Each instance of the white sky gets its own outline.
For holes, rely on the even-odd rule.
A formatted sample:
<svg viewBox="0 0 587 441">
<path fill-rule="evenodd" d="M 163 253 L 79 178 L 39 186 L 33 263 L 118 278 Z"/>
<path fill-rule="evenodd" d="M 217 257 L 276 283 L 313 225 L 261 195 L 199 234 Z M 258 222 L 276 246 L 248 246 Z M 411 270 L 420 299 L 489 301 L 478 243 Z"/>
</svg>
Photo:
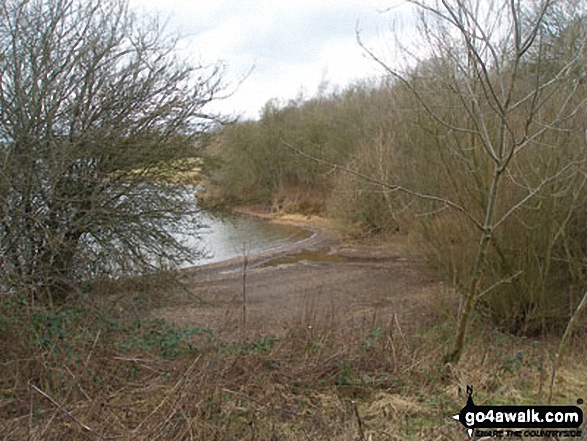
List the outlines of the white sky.
<svg viewBox="0 0 587 441">
<path fill-rule="evenodd" d="M 298 96 L 301 90 L 307 97 L 315 95 L 321 82 L 326 81 L 331 85 L 343 87 L 356 79 L 379 76 L 383 73 L 380 67 L 364 53 L 357 42 L 355 32 L 357 22 L 365 45 L 382 54 L 389 53 L 391 21 L 405 13 L 405 4 L 400 0 L 168 0 L 130 0 L 131 7 L 137 11 L 156 12 L 168 20 L 168 31 L 177 31 L 186 37 L 182 44 L 191 57 L 204 63 L 223 62 L 226 67 L 225 80 L 235 89 L 240 80 L 253 68 L 251 73 L 230 97 L 212 104 L 206 109 L 228 115 L 241 115 L 246 118 L 257 118 L 262 107 L 271 97 L 285 102 Z M 394 11 L 381 13 L 392 6 Z"/>
</svg>

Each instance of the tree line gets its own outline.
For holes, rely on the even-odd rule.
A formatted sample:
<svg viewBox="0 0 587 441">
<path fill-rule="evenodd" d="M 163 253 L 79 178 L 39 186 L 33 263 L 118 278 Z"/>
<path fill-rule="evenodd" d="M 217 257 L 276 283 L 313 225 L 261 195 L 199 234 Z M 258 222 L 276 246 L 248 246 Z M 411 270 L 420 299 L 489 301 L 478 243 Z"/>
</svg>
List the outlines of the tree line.
<svg viewBox="0 0 587 441">
<path fill-rule="evenodd" d="M 587 96 L 585 62 L 585 2 L 543 0 L 538 2 L 504 1 L 410 1 L 417 11 L 420 41 L 410 47 L 398 37 L 397 46 L 405 64 L 386 61 L 385 55 L 363 48 L 385 73 L 381 80 L 361 82 L 340 90 L 282 104 L 268 102 L 258 121 L 244 121 L 227 128 L 222 134 L 219 158 L 224 164 L 213 176 L 223 198 L 239 203 L 259 202 L 283 209 L 322 211 L 368 233 L 401 228 L 419 237 L 432 264 L 452 283 L 462 298 L 454 347 L 445 355 L 448 362 L 459 360 L 473 311 L 477 311 L 508 331 L 531 335 L 564 328 L 577 313 L 587 285 L 586 152 L 585 100 Z"/>
</svg>

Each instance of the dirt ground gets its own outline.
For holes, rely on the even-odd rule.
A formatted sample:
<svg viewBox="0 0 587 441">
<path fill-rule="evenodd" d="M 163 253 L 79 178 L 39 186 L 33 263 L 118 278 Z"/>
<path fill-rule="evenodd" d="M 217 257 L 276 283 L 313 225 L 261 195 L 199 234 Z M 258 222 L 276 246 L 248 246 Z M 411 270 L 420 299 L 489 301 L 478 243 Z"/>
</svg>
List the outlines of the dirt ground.
<svg viewBox="0 0 587 441">
<path fill-rule="evenodd" d="M 395 321 L 409 327 L 411 323 L 422 325 L 422 320 L 439 312 L 431 308 L 431 296 L 446 296 L 443 286 L 426 266 L 422 256 L 410 251 L 409 236 L 399 233 L 385 239 L 369 239 L 355 240 L 342 236 L 323 219 L 297 216 L 283 216 L 271 221 L 298 225 L 314 232 L 312 237 L 287 248 L 248 257 L 244 272 L 244 258 L 183 270 L 179 280 L 181 289 L 168 293 L 166 301 L 152 310 L 152 315 L 189 327 L 208 327 L 229 334 L 245 329 L 248 335 L 276 335 L 294 325 L 303 325 L 309 332 L 317 327 L 340 328 L 332 324 L 371 328 Z"/>
</svg>

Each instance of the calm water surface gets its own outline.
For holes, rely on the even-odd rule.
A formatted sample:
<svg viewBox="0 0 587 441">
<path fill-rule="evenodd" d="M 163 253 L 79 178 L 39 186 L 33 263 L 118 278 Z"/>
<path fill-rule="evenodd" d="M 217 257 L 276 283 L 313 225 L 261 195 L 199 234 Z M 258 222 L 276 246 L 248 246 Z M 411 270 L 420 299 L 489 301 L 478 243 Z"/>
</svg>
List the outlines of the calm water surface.
<svg viewBox="0 0 587 441">
<path fill-rule="evenodd" d="M 311 236 L 312 232 L 293 226 L 276 224 L 250 218 L 237 216 L 220 218 L 207 213 L 201 213 L 202 220 L 205 225 L 200 231 L 201 241 L 193 238 L 187 240 L 189 244 L 203 250 L 205 255 L 196 259 L 192 262 L 186 262 L 183 267 L 213 263 L 241 256 L 245 253 L 249 255 L 280 248 L 298 242 Z"/>
</svg>

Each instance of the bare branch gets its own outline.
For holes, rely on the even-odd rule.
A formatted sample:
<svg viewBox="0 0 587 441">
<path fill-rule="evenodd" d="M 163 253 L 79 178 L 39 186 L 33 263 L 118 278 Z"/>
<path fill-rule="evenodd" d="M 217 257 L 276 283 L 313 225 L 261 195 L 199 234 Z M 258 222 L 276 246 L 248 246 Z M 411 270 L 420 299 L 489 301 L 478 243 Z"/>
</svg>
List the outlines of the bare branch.
<svg viewBox="0 0 587 441">
<path fill-rule="evenodd" d="M 494 230 L 500 227 L 510 216 L 521 208 L 547 185 L 552 183 L 559 179 L 570 169 L 585 163 L 587 160 L 576 161 L 570 162 L 559 170 L 556 174 L 545 179 L 537 186 L 529 191 L 527 195 L 516 203 L 498 220 L 492 225 Z"/>
<path fill-rule="evenodd" d="M 338 164 L 334 164 L 308 154 L 302 150 L 288 143 L 282 139 L 281 143 L 288 148 L 303 157 L 318 163 L 357 177 L 366 182 L 380 186 L 394 192 L 400 192 L 417 198 L 441 203 L 454 209 L 466 216 L 478 229 L 483 230 L 483 225 L 469 212 L 464 208 L 448 199 L 432 195 L 425 194 L 397 185 L 387 183 L 373 177 Z"/>
</svg>

